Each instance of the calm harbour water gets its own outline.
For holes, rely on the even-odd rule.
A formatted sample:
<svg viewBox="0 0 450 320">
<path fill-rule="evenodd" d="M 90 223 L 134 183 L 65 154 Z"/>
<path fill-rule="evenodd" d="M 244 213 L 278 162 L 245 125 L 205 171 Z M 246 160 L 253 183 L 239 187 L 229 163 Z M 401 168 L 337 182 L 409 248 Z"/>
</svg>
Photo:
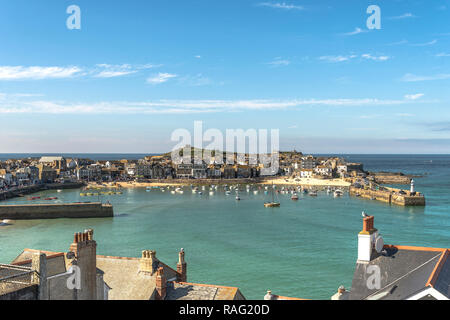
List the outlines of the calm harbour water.
<svg viewBox="0 0 450 320">
<path fill-rule="evenodd" d="M 188 265 L 188 281 L 233 286 L 238 286 L 248 299 L 261 299 L 269 288 L 276 294 L 315 299 L 329 299 L 341 284 L 350 289 L 357 253 L 357 234 L 362 228 L 361 210 L 375 215 L 375 224 L 387 244 L 444 247 L 450 247 L 450 155 L 352 155 L 345 158 L 350 161 L 363 162 L 366 170 L 400 171 L 425 176 L 416 180 L 416 189 L 426 195 L 428 205 L 424 208 L 390 206 L 380 202 L 345 196 L 336 199 L 322 191 L 317 198 L 301 195 L 298 202 L 290 201 L 290 195 L 279 195 L 281 208 L 264 208 L 263 203 L 267 198 L 262 191 L 257 195 L 243 191 L 240 202 L 235 201 L 234 195 L 225 195 L 222 189 L 211 197 L 206 190 L 200 195 L 193 194 L 187 186 L 183 195 L 152 189 L 149 193 L 144 189 L 127 189 L 122 195 L 102 196 L 103 201 L 109 200 L 114 206 L 115 217 L 110 219 L 71 219 L 16 221 L 12 226 L 0 227 L 0 262 L 7 263 L 13 259 L 25 248 L 67 251 L 74 233 L 89 228 L 94 228 L 94 238 L 98 241 L 98 254 L 124 256 L 139 256 L 142 249 L 154 249 L 161 260 L 175 268 L 177 260 L 177 252 L 181 247 L 185 248 Z M 98 197 L 79 197 L 79 190 L 67 190 L 60 193 L 48 191 L 39 194 L 59 197 L 59 201 L 95 201 Z M 21 199 L 12 199 L 1 204 L 28 202 Z"/>
</svg>

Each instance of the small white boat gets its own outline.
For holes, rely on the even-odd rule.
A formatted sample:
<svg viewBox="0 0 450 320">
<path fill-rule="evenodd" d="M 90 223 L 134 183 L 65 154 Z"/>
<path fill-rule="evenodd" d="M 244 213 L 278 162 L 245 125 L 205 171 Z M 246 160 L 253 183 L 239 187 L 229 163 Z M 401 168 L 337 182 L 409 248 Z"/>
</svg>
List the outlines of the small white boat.
<svg viewBox="0 0 450 320">
<path fill-rule="evenodd" d="M 58 194 L 59 193 L 63 191 L 60 189 L 57 190 Z"/>
<path fill-rule="evenodd" d="M 338 189 L 339 190 L 335 190 L 333 195 L 334 195 L 335 198 L 342 196 L 343 192 L 342 191 Z"/>
<path fill-rule="evenodd" d="M 296 194 L 298 193 L 294 193 L 291 198 L 291 200 L 295 200 L 294 201 L 299 199 L 298 195 Z"/>
<path fill-rule="evenodd" d="M 172 189 L 171 194 L 175 194 L 177 193 L 173 190 Z"/>
<path fill-rule="evenodd" d="M 237 194 L 236 199 L 237 201 L 241 200 L 239 196 Z"/>
<path fill-rule="evenodd" d="M 6 226 L 12 224 L 13 221 L 8 219 L 4 219 L 3 221 L 0 221 L 0 226 Z"/>
<path fill-rule="evenodd" d="M 211 191 L 210 190 L 209 195 L 214 195 L 214 193 L 215 192 Z"/>
<path fill-rule="evenodd" d="M 253 192 L 256 196 L 258 194 L 258 190 L 254 190 Z"/>
<path fill-rule="evenodd" d="M 232 193 L 230 191 L 226 191 L 225 193 L 226 195 L 230 195 Z"/>
</svg>

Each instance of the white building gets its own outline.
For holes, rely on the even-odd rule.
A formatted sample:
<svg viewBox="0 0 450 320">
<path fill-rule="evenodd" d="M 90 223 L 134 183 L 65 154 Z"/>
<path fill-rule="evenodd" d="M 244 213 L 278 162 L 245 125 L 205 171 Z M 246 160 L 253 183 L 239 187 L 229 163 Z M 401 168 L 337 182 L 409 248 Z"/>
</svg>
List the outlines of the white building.
<svg viewBox="0 0 450 320">
<path fill-rule="evenodd" d="M 303 178 L 311 178 L 313 174 L 313 169 L 301 169 L 300 172 L 300 177 Z"/>
</svg>

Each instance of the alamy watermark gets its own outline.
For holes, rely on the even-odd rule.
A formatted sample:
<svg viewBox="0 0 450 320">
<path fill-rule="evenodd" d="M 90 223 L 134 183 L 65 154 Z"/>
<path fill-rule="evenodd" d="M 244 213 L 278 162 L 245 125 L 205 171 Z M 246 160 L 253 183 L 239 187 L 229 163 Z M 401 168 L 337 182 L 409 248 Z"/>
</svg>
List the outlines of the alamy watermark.
<svg viewBox="0 0 450 320">
<path fill-rule="evenodd" d="M 366 25 L 369 30 L 377 29 L 381 29 L 381 10 L 379 6 L 375 5 L 371 5 L 366 9 L 367 14 L 372 14 L 367 18 Z"/>
<path fill-rule="evenodd" d="M 193 139 L 190 131 L 183 128 L 175 129 L 170 136 L 172 141 L 178 142 L 172 149 L 171 158 L 173 163 L 177 165 L 182 164 L 217 164 L 221 165 L 225 164 L 230 165 L 238 164 L 245 165 L 260 166 L 260 175 L 273 175 L 278 173 L 279 167 L 279 129 L 270 129 L 270 144 L 268 138 L 268 129 L 226 129 L 225 136 L 219 129 L 211 128 L 203 132 L 203 121 L 194 121 L 194 126 Z"/>
<path fill-rule="evenodd" d="M 381 274 L 380 267 L 377 265 L 369 265 L 366 270 L 366 273 L 370 275 L 369 276 L 366 281 L 366 285 L 368 289 L 372 290 L 376 289 L 377 290 L 381 288 Z"/>
<path fill-rule="evenodd" d="M 75 5 L 71 5 L 67 7 L 66 12 L 66 13 L 71 15 L 66 19 L 66 25 L 69 30 L 71 30 L 75 29 L 80 30 L 81 28 L 81 10 L 79 6 Z"/>
<path fill-rule="evenodd" d="M 71 265 L 67 271 L 68 274 L 72 274 L 67 278 L 66 285 L 69 290 L 73 290 L 75 289 L 80 290 L 81 288 L 81 268 L 76 265 Z"/>
</svg>

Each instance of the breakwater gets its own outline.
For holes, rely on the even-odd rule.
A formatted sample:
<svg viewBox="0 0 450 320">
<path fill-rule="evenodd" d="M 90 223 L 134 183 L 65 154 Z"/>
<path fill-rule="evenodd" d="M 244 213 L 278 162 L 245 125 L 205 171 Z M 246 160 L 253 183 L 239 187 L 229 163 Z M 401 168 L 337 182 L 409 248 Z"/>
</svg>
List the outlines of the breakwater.
<svg viewBox="0 0 450 320">
<path fill-rule="evenodd" d="M 6 191 L 0 192 L 0 200 L 4 200 L 17 197 L 21 197 L 25 195 L 34 193 L 46 190 L 67 189 L 73 189 L 80 188 L 85 185 L 83 182 L 72 182 L 68 183 L 60 183 L 42 184 L 27 186 L 19 188 L 12 188 Z"/>
<path fill-rule="evenodd" d="M 425 206 L 425 196 L 419 192 L 413 193 L 404 190 L 393 188 L 383 187 L 379 189 L 369 189 L 357 188 L 352 185 L 349 189 L 349 194 L 352 196 L 356 196 L 370 199 L 392 204 L 403 206 Z"/>
<path fill-rule="evenodd" d="M 45 219 L 68 218 L 90 218 L 109 217 L 113 217 L 113 207 L 109 204 L 103 204 L 99 202 L 94 202 L 90 203 L 76 203 L 54 204 L 41 204 L 19 205 L 0 205 L 0 219 L 26 220 L 33 219 Z"/>
</svg>

